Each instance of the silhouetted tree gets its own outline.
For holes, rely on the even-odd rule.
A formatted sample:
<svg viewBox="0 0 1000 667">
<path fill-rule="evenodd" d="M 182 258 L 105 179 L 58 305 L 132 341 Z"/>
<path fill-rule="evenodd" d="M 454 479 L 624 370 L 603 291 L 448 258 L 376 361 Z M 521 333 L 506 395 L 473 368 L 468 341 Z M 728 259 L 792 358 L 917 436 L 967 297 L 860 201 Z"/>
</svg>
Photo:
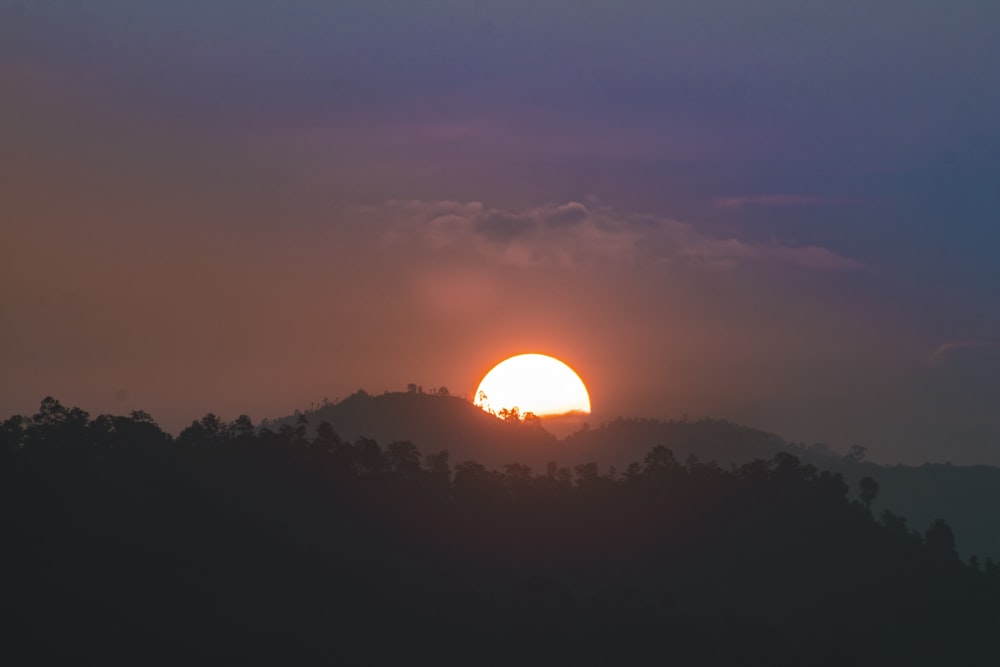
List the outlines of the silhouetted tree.
<svg viewBox="0 0 1000 667">
<path fill-rule="evenodd" d="M 643 473 L 648 476 L 653 477 L 667 477 L 677 473 L 681 467 L 671 450 L 663 446 L 656 446 L 646 456 L 644 460 Z"/>
<path fill-rule="evenodd" d="M 598 466 L 596 462 L 590 462 L 581 464 L 575 466 L 576 476 L 576 485 L 584 487 L 597 485 L 601 480 Z"/>
<path fill-rule="evenodd" d="M 317 425 L 316 437 L 313 444 L 318 448 L 334 456 L 338 453 L 338 449 L 342 444 L 341 438 L 334 430 L 331 424 L 324 420 Z M 349 463 L 349 460 L 344 462 Z"/>
<path fill-rule="evenodd" d="M 949 561 L 953 560 L 957 561 L 958 555 L 955 546 L 955 541 L 953 532 L 949 525 L 942 519 L 939 518 L 934 520 L 925 532 L 925 539 L 929 553 L 936 558 Z"/>
<path fill-rule="evenodd" d="M 521 415 L 519 407 L 515 406 L 510 408 L 501 408 L 497 414 L 502 420 L 508 423 L 521 423 Z"/>
<path fill-rule="evenodd" d="M 384 470 L 388 467 L 385 459 L 383 458 L 381 448 L 375 440 L 362 437 L 355 444 L 353 450 L 355 454 L 354 462 L 356 468 L 361 475 L 376 475 Z"/>
<path fill-rule="evenodd" d="M 200 420 L 194 422 L 180 433 L 176 441 L 179 446 L 192 448 L 218 446 L 229 439 L 228 425 L 223 422 L 219 417 L 212 413 L 208 413 Z"/>
<path fill-rule="evenodd" d="M 388 470 L 398 475 L 409 478 L 414 478 L 422 471 L 421 464 L 421 455 L 417 448 L 410 441 L 398 441 L 388 444 L 386 452 L 386 461 Z"/>
<path fill-rule="evenodd" d="M 897 537 L 910 537 L 910 532 L 907 526 L 907 519 L 897 515 L 887 509 L 882 512 L 880 519 L 880 523 L 888 532 L 888 534 Z"/>
<path fill-rule="evenodd" d="M 246 437 L 252 435 L 254 432 L 254 427 L 251 419 L 248 415 L 242 414 L 229 425 L 229 432 L 235 437 Z"/>
<path fill-rule="evenodd" d="M 20 415 L 14 415 L 0 423 L 0 453 L 7 451 L 14 451 L 20 449 L 24 438 L 25 430 L 24 425 L 26 420 Z"/>
<path fill-rule="evenodd" d="M 503 482 L 506 489 L 513 497 L 526 497 L 532 485 L 532 472 L 529 466 L 515 463 L 507 464 L 503 467 Z"/>
<path fill-rule="evenodd" d="M 440 489 L 446 489 L 450 486 L 451 480 L 451 470 L 449 464 L 449 455 L 448 451 L 442 451 L 435 454 L 430 454 L 425 457 L 426 464 L 433 486 Z"/>
<path fill-rule="evenodd" d="M 870 509 L 872 503 L 878 495 L 879 487 L 878 483 L 873 478 L 866 476 L 861 479 L 859 483 L 860 493 L 860 497 L 862 502 L 866 508 Z"/>
</svg>

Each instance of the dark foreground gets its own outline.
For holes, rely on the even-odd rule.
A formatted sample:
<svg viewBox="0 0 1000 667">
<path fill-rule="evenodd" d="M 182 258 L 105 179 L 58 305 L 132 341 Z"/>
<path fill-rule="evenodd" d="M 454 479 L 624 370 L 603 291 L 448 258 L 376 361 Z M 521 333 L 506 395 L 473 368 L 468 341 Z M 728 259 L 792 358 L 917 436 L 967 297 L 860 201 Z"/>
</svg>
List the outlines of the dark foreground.
<svg viewBox="0 0 1000 667">
<path fill-rule="evenodd" d="M 48 399 L 34 417 L 8 419 L 0 429 L 0 502 L 3 524 L 3 663 L 156 663 L 556 665 L 888 665 L 992 664 L 1000 623 L 1000 576 L 991 562 L 980 567 L 959 561 L 950 528 L 941 521 L 919 536 L 891 513 L 874 518 L 868 508 L 878 488 L 866 484 L 858 501 L 850 501 L 843 479 L 783 455 L 728 470 L 696 461 L 679 462 L 663 447 L 623 471 L 600 470 L 592 464 L 532 470 L 514 463 L 494 472 L 472 462 L 449 462 L 445 453 L 424 457 L 409 443 L 342 442 L 327 424 L 308 437 L 303 426 L 257 433 L 246 418 L 227 425 L 209 416 L 173 440 L 144 413 L 93 418 Z"/>
</svg>

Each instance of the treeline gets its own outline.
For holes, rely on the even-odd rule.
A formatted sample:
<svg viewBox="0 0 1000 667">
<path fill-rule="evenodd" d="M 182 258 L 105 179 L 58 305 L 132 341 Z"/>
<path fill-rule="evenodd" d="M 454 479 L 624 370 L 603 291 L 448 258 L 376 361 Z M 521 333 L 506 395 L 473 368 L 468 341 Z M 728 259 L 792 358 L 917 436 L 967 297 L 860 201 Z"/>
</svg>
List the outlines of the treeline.
<svg viewBox="0 0 1000 667">
<path fill-rule="evenodd" d="M 305 422 L 258 431 L 246 416 L 227 423 L 210 414 L 173 438 L 144 413 L 96 418 L 47 398 L 35 416 L 7 418 L 0 426 L 0 487 L 2 491 L 5 654 L 19 664 L 69 658 L 136 663 L 221 660 L 268 664 L 282 661 L 363 664 L 405 660 L 419 664 L 752 664 L 783 665 L 986 664 L 1000 626 L 1000 575 L 991 560 L 980 567 L 959 561 L 949 525 L 939 521 L 918 535 L 899 516 L 869 511 L 878 487 L 868 479 L 853 502 L 842 479 L 785 454 L 727 469 L 691 458 L 681 462 L 663 446 L 621 470 L 553 463 L 538 471 L 515 462 L 494 470 L 470 461 L 450 462 L 446 451 L 423 456 L 410 442 L 343 441 L 326 422 L 310 433 Z"/>
</svg>

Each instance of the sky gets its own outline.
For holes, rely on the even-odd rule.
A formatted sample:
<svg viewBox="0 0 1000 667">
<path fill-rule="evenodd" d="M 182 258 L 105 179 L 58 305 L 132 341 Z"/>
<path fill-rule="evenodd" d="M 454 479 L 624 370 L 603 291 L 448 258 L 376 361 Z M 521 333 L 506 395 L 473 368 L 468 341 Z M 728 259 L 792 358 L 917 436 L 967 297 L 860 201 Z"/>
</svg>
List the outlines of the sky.
<svg viewBox="0 0 1000 667">
<path fill-rule="evenodd" d="M 505 357 L 522 352 L 552 353 L 575 368 L 590 388 L 595 424 L 621 416 L 732 419 L 800 442 L 866 446 L 874 461 L 1000 463 L 1000 67 L 1000 4 L 995 2 L 673 1 L 365 1 L 0 0 L 0 415 L 31 414 L 46 394 L 96 413 L 145 409 L 173 432 L 203 415 L 275 417 L 356 392 L 402 391 L 411 382 L 470 396 L 487 370 Z"/>
</svg>

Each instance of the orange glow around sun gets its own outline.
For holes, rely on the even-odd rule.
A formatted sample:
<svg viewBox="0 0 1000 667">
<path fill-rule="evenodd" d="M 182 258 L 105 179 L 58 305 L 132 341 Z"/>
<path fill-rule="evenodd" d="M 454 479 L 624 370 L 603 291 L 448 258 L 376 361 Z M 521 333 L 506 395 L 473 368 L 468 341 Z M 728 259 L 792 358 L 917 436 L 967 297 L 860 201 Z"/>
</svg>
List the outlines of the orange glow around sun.
<svg viewBox="0 0 1000 667">
<path fill-rule="evenodd" d="M 498 364 L 485 375 L 476 391 L 474 404 L 486 411 L 495 414 L 516 408 L 523 414 L 530 412 L 539 417 L 575 413 L 590 413 L 591 405 L 587 388 L 574 370 L 561 361 L 550 356 L 539 354 L 522 354 L 509 358 Z"/>
</svg>

